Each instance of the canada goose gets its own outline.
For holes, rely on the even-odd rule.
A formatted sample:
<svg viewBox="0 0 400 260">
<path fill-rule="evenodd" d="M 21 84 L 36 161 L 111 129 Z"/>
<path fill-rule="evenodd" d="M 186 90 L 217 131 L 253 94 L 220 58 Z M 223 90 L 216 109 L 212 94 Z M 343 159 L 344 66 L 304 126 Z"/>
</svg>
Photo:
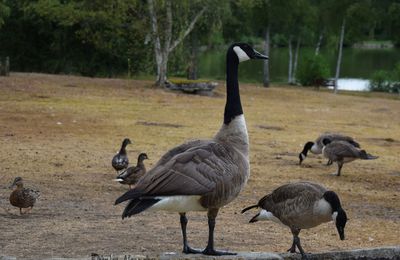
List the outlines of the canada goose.
<svg viewBox="0 0 400 260">
<path fill-rule="evenodd" d="M 360 146 L 352 137 L 339 134 L 335 133 L 322 133 L 315 141 L 315 142 L 310 141 L 305 144 L 302 151 L 299 155 L 299 164 L 300 166 L 302 162 L 307 156 L 308 151 L 312 152 L 314 154 L 321 154 L 322 152 L 323 145 L 322 140 L 324 139 L 328 139 L 332 141 L 336 140 L 340 140 L 345 141 L 349 143 L 355 147 L 360 148 Z M 332 163 L 332 162 L 328 161 L 327 165 L 333 164 Z"/>
<path fill-rule="evenodd" d="M 126 138 L 125 138 L 122 143 L 122 145 L 118 153 L 113 157 L 112 161 L 112 165 L 115 170 L 118 171 L 122 170 L 127 168 L 129 164 L 129 160 L 127 156 L 126 150 L 126 146 L 131 143 L 130 139 Z"/>
<path fill-rule="evenodd" d="M 301 229 L 308 229 L 319 225 L 325 222 L 334 221 L 341 240 L 345 239 L 344 230 L 347 220 L 347 216 L 341 205 L 340 199 L 335 192 L 328 190 L 320 184 L 305 181 L 301 182 L 291 183 L 280 186 L 271 193 L 261 198 L 257 205 L 253 205 L 242 210 L 243 213 L 252 208 L 261 208 L 261 211 L 252 218 L 249 223 L 256 222 L 260 220 L 271 220 L 289 227 L 293 235 L 293 241 L 292 245 L 288 251 L 292 253 L 296 253 L 296 245 L 303 257 L 305 257 L 305 253 L 301 246 L 299 235 Z"/>
<path fill-rule="evenodd" d="M 141 153 L 138 157 L 137 165 L 135 166 L 130 167 L 121 172 L 115 180 L 122 184 L 128 184 L 131 189 L 131 186 L 136 184 L 141 177 L 146 173 L 146 169 L 144 164 L 143 161 L 148 158 L 147 154 L 145 153 Z"/>
<path fill-rule="evenodd" d="M 38 191 L 23 187 L 23 181 L 21 177 L 16 177 L 10 187 L 10 189 L 14 188 L 16 185 L 16 187 L 12 192 L 9 198 L 10 203 L 14 206 L 19 208 L 20 210 L 20 214 L 23 215 L 22 208 L 30 208 L 25 213 L 32 209 L 37 199 L 40 195 L 40 192 Z"/>
<path fill-rule="evenodd" d="M 337 173 L 336 171 L 335 175 L 340 176 L 342 167 L 344 163 L 350 162 L 357 159 L 370 160 L 379 158 L 370 154 L 367 154 L 365 150 L 361 150 L 355 147 L 347 142 L 343 141 L 332 141 L 326 137 L 323 141 L 324 146 L 322 150 L 323 155 L 332 162 L 336 162 L 338 166 Z"/>
<path fill-rule="evenodd" d="M 215 222 L 219 209 L 236 198 L 246 183 L 249 176 L 249 143 L 247 130 L 240 99 L 238 77 L 238 66 L 240 62 L 252 59 L 268 59 L 268 57 L 261 54 L 245 43 L 235 43 L 229 47 L 226 57 L 226 88 L 227 94 L 223 125 L 212 140 L 195 140 L 180 145 L 167 152 L 150 171 L 141 178 L 135 187 L 116 200 L 116 204 L 129 200 L 121 218 L 129 217 L 148 209 L 152 211 L 165 210 L 179 213 L 183 240 L 183 253 L 200 253 L 208 255 L 231 255 L 235 253 L 218 251 L 214 249 L 214 232 Z M 204 251 L 193 249 L 188 245 L 186 233 L 187 219 L 185 213 L 189 211 L 207 211 L 209 231 L 208 243 Z"/>
</svg>

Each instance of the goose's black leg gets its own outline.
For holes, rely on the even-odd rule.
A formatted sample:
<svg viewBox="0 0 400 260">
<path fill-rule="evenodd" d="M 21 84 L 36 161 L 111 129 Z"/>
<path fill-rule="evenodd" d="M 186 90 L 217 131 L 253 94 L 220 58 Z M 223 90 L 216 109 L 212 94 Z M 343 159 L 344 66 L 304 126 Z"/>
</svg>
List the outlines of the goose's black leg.
<svg viewBox="0 0 400 260">
<path fill-rule="evenodd" d="M 337 176 L 340 176 L 342 167 L 343 166 L 343 162 L 339 161 L 337 162 L 338 166 Z"/>
<path fill-rule="evenodd" d="M 287 252 L 294 253 L 296 253 L 296 245 L 294 241 L 296 240 L 293 238 L 293 242 L 291 247 L 287 250 Z"/>
<path fill-rule="evenodd" d="M 222 251 L 218 251 L 214 249 L 214 236 L 215 220 L 218 213 L 219 209 L 209 209 L 208 214 L 209 235 L 208 243 L 206 248 L 203 250 L 203 254 L 208 255 L 213 255 L 217 256 L 226 255 L 236 255 L 236 253 L 226 252 Z"/>
<path fill-rule="evenodd" d="M 327 166 L 333 165 L 331 164 L 333 163 L 332 160 L 329 159 L 326 165 Z"/>
<path fill-rule="evenodd" d="M 302 256 L 302 259 L 308 259 L 300 243 L 300 239 L 298 235 L 299 235 L 300 231 L 300 229 L 292 229 L 291 232 L 292 230 L 293 238 L 293 242 L 297 247 L 299 250 Z"/>
<path fill-rule="evenodd" d="M 292 253 L 296 253 L 296 238 L 298 235 L 300 231 L 299 229 L 295 228 L 291 228 L 291 230 L 293 237 L 293 239 L 292 246 L 286 251 Z"/>
<path fill-rule="evenodd" d="M 188 221 L 186 217 L 186 213 L 180 213 L 180 220 L 182 232 L 183 240 L 183 248 L 182 252 L 186 254 L 196 254 L 203 253 L 199 250 L 193 249 L 192 248 L 188 246 L 187 239 L 186 229 L 187 223 Z"/>
<path fill-rule="evenodd" d="M 292 253 L 296 253 L 296 247 L 295 238 L 293 235 L 293 239 L 292 246 L 286 251 Z"/>
</svg>

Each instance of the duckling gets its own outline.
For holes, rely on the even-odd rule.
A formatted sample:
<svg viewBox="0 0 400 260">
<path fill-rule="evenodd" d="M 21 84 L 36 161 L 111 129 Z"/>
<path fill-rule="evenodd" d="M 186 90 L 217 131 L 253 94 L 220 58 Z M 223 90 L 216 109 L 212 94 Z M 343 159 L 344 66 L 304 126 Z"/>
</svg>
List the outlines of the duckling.
<svg viewBox="0 0 400 260">
<path fill-rule="evenodd" d="M 117 178 L 115 180 L 122 184 L 128 184 L 130 189 L 131 189 L 133 184 L 134 186 L 142 176 L 146 173 L 146 169 L 144 164 L 143 161 L 148 158 L 147 154 L 145 153 L 142 153 L 138 156 L 137 165 L 128 168 L 119 174 Z"/>
<path fill-rule="evenodd" d="M 307 229 L 315 227 L 325 222 L 334 221 L 341 240 L 345 239 L 344 229 L 347 221 L 347 216 L 341 205 L 340 199 L 336 193 L 327 189 L 318 183 L 303 181 L 282 185 L 269 194 L 260 199 L 258 204 L 250 206 L 242 210 L 243 213 L 253 208 L 261 208 L 260 212 L 253 217 L 248 223 L 252 223 L 263 220 L 270 220 L 280 224 L 286 225 L 290 228 L 293 235 L 293 242 L 291 247 L 288 251 L 295 254 L 297 247 L 304 258 L 307 258 L 301 245 L 299 235 L 301 229 Z"/>
<path fill-rule="evenodd" d="M 119 171 L 127 168 L 129 164 L 129 160 L 126 151 L 126 146 L 129 144 L 131 144 L 131 142 L 129 138 L 125 138 L 122 143 L 122 145 L 119 152 L 113 157 L 112 161 L 112 165 L 114 169 L 118 172 Z"/>
<path fill-rule="evenodd" d="M 323 139 L 328 139 L 332 141 L 341 140 L 349 143 L 355 147 L 360 148 L 360 147 L 359 143 L 355 141 L 352 137 L 336 133 L 322 133 L 315 141 L 315 142 L 310 141 L 305 144 L 304 147 L 302 151 L 299 155 L 299 164 L 300 166 L 302 162 L 307 156 L 308 151 L 312 152 L 314 154 L 321 154 L 322 152 L 323 146 L 324 146 L 322 142 Z M 327 165 L 331 165 L 333 163 L 329 160 L 327 164 Z"/>
<path fill-rule="evenodd" d="M 361 150 L 357 148 L 351 144 L 345 141 L 332 141 L 326 137 L 322 142 L 324 146 L 322 150 L 323 155 L 332 162 L 336 162 L 338 166 L 337 173 L 336 171 L 335 175 L 340 176 L 342 167 L 344 163 L 350 162 L 357 159 L 370 160 L 379 158 L 365 152 L 365 150 Z"/>
<path fill-rule="evenodd" d="M 32 209 L 37 199 L 40 195 L 40 192 L 38 191 L 23 187 L 23 181 L 21 177 L 15 177 L 14 181 L 10 187 L 10 189 L 14 188 L 16 185 L 16 187 L 11 194 L 9 199 L 11 204 L 12 205 L 19 208 L 20 210 L 20 214 L 23 215 L 22 208 L 31 208 L 24 212 L 26 213 Z"/>
</svg>

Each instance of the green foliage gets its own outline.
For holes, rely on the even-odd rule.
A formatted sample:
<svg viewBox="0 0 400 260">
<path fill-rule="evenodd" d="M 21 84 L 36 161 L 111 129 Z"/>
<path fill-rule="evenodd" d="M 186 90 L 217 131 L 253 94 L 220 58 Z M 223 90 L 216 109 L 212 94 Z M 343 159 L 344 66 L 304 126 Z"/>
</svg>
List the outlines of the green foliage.
<svg viewBox="0 0 400 260">
<path fill-rule="evenodd" d="M 0 0 L 0 56 L 10 56 L 12 69 L 16 71 L 32 71 L 56 73 L 79 74 L 91 76 L 106 76 L 147 74 L 154 72 L 155 63 L 147 1 L 142 0 Z M 261 45 L 268 25 L 270 29 L 272 46 L 287 46 L 289 37 L 293 39 L 301 38 L 301 46 L 315 47 L 320 34 L 323 34 L 322 46 L 332 52 L 337 50 L 340 25 L 344 17 L 346 18 L 345 44 L 350 45 L 356 41 L 373 40 L 390 40 L 400 46 L 400 0 L 285 0 L 191 0 L 189 1 L 171 1 L 173 12 L 173 40 L 187 27 L 189 22 L 204 6 L 209 6 L 181 47 L 176 48 L 170 57 L 169 75 L 185 76 L 190 63 L 195 61 L 197 53 L 207 48 L 229 44 L 236 41 L 242 41 Z M 166 27 L 165 0 L 157 0 L 155 8 L 158 15 L 161 40 L 165 39 L 164 31 Z M 299 70 L 304 65 L 300 61 Z M 128 72 L 128 58 L 130 63 Z M 301 51 L 299 57 L 303 55 Z"/>
<path fill-rule="evenodd" d="M 383 92 L 396 93 L 400 93 L 400 62 L 399 62 L 392 71 L 379 70 L 373 73 L 371 77 L 370 84 L 370 90 L 372 91 Z"/>
<path fill-rule="evenodd" d="M 392 3 L 389 8 L 387 16 L 389 21 L 388 24 L 389 22 L 390 33 L 393 38 L 394 43 L 399 46 L 400 46 L 400 3 L 396 2 L 398 3 Z"/>
<path fill-rule="evenodd" d="M 321 55 L 311 55 L 307 57 L 306 57 L 304 62 L 301 66 L 298 73 L 298 79 L 302 86 L 312 86 L 321 84 L 317 82 L 322 82 L 323 80 L 328 78 L 329 74 L 329 69 L 328 64 Z"/>
<path fill-rule="evenodd" d="M 390 77 L 390 73 L 387 71 L 381 70 L 377 70 L 379 71 L 374 72 L 371 77 L 370 88 L 371 91 L 384 92 L 389 92 L 390 88 L 391 90 Z"/>
<path fill-rule="evenodd" d="M 10 8 L 6 5 L 5 0 L 1 0 L 0 3 L 0 29 L 4 24 L 5 20 L 10 14 Z"/>
</svg>

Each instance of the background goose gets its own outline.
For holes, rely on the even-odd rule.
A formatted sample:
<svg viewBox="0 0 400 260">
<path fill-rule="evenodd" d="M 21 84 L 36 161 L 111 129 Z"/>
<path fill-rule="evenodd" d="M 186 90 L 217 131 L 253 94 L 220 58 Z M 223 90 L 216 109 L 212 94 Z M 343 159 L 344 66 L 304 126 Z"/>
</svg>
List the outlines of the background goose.
<svg viewBox="0 0 400 260">
<path fill-rule="evenodd" d="M 357 159 L 369 160 L 373 159 L 377 159 L 379 157 L 368 154 L 365 150 L 361 150 L 355 147 L 347 142 L 343 141 L 332 141 L 326 138 L 322 140 L 324 145 L 322 152 L 324 156 L 331 161 L 337 163 L 338 167 L 337 171 L 334 175 L 340 176 L 342 167 L 344 163 L 350 162 Z"/>
<path fill-rule="evenodd" d="M 141 153 L 138 157 L 137 164 L 136 166 L 127 168 L 127 169 L 120 173 L 116 179 L 115 180 L 122 184 L 128 184 L 131 189 L 131 185 L 135 185 L 142 176 L 146 173 L 146 169 L 144 164 L 143 161 L 148 158 L 147 154 L 145 153 Z"/>
<path fill-rule="evenodd" d="M 37 199 L 40 195 L 40 192 L 38 191 L 23 187 L 23 181 L 21 177 L 15 177 L 14 181 L 10 187 L 11 189 L 15 187 L 16 187 L 12 192 L 9 199 L 11 204 L 12 205 L 19 208 L 20 209 L 20 213 L 22 216 L 22 208 L 28 208 L 32 209 Z M 27 210 L 25 213 L 28 212 Z"/>
<path fill-rule="evenodd" d="M 325 133 L 321 135 L 315 140 L 315 142 L 310 141 L 305 144 L 302 151 L 299 155 L 299 164 L 301 165 L 302 161 L 307 157 L 308 150 L 314 154 L 321 154 L 324 144 L 323 146 L 322 140 L 325 139 L 332 140 L 330 141 L 339 140 L 344 141 L 349 143 L 355 147 L 360 148 L 360 147 L 359 143 L 355 141 L 352 137 L 339 134 L 335 133 Z M 328 161 L 327 165 L 329 165 L 333 162 L 329 161 Z"/>
<path fill-rule="evenodd" d="M 126 150 L 126 146 L 131 143 L 130 139 L 126 138 L 125 138 L 122 143 L 122 145 L 119 152 L 113 157 L 112 161 L 112 165 L 115 170 L 118 171 L 122 170 L 127 168 L 129 164 L 129 160 L 127 156 Z"/>
<path fill-rule="evenodd" d="M 137 214 L 147 209 L 151 211 L 165 210 L 179 213 L 183 240 L 183 253 L 202 253 L 208 255 L 225 255 L 233 253 L 218 251 L 214 249 L 214 232 L 215 222 L 219 209 L 236 198 L 246 183 L 249 176 L 249 143 L 247 130 L 240 99 L 238 79 L 238 63 L 250 59 L 267 59 L 267 57 L 259 53 L 247 44 L 241 43 L 235 43 L 229 47 L 226 57 L 226 69 L 227 73 L 226 84 L 227 95 L 224 116 L 224 121 L 219 131 L 212 140 L 197 140 L 185 143 L 174 148 L 166 153 L 150 171 L 140 179 L 136 186 L 116 200 L 116 204 L 130 200 L 122 215 L 123 218 Z M 187 219 L 185 213 L 189 211 L 207 211 L 209 231 L 208 244 L 203 251 L 193 249 L 188 245 L 186 233 Z"/>
<path fill-rule="evenodd" d="M 253 208 L 261 208 L 261 211 L 248 222 L 252 223 L 261 220 L 271 220 L 289 227 L 293 235 L 293 241 L 292 245 L 288 251 L 292 253 L 296 252 L 296 246 L 304 258 L 305 254 L 301 246 L 299 235 L 301 229 L 308 229 L 319 225 L 325 222 L 334 221 L 341 240 L 345 239 L 344 230 L 347 220 L 347 216 L 341 205 L 340 200 L 336 193 L 328 190 L 320 184 L 309 182 L 298 182 L 284 185 L 279 187 L 269 194 L 260 199 L 257 205 L 253 205 L 242 210 L 242 213 Z"/>
</svg>

